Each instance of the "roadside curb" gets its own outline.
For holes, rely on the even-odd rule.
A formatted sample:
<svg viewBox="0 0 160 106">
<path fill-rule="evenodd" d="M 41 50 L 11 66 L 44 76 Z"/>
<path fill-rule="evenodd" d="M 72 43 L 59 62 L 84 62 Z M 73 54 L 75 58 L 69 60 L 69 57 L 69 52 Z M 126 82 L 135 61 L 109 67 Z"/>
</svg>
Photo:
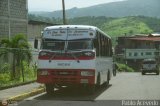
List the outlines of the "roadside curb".
<svg viewBox="0 0 160 106">
<path fill-rule="evenodd" d="M 7 99 L 7 100 L 12 101 L 12 100 L 15 101 L 20 101 L 31 96 L 32 96 L 45 92 L 45 88 L 36 88 L 38 89 L 33 89 L 32 91 L 25 93 L 14 96 Z"/>
<path fill-rule="evenodd" d="M 17 101 L 21 101 L 29 97 L 34 96 L 41 93 L 45 92 L 45 88 L 43 87 L 38 87 L 40 88 L 36 88 L 31 91 L 27 92 L 14 96 L 7 98 L 3 100 L 0 100 L 0 106 L 9 106 L 9 104 L 13 104 L 19 102 Z"/>
<path fill-rule="evenodd" d="M 34 81 L 24 82 L 17 84 L 8 86 L 2 87 L 0 87 L 0 90 L 2 90 L 10 88 L 16 87 L 28 84 L 36 82 L 36 80 L 32 80 Z"/>
</svg>

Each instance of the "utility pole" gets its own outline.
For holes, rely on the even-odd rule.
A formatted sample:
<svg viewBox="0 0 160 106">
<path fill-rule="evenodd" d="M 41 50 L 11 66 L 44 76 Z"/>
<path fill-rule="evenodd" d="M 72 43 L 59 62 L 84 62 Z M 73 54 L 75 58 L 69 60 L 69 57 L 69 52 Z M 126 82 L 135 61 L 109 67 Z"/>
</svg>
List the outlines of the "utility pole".
<svg viewBox="0 0 160 106">
<path fill-rule="evenodd" d="M 10 18 L 11 20 L 10 15 L 10 0 L 8 0 L 8 33 L 9 31 L 8 35 L 9 41 L 11 37 L 11 23 Z"/>
<path fill-rule="evenodd" d="M 63 24 L 66 25 L 66 21 L 65 12 L 65 2 L 66 1 L 62 0 L 62 4 L 63 12 Z"/>
<path fill-rule="evenodd" d="M 126 39 L 127 41 L 126 36 L 127 34 L 125 32 L 125 70 L 127 73 L 127 61 L 126 56 L 127 58 L 127 52 L 126 54 L 127 50 L 126 51 L 127 48 L 127 44 Z"/>
<path fill-rule="evenodd" d="M 124 41 L 125 45 L 125 54 L 124 52 L 125 56 L 125 65 L 126 63 L 126 45 L 127 47 L 126 40 L 126 32 L 125 35 L 125 43 Z"/>
</svg>

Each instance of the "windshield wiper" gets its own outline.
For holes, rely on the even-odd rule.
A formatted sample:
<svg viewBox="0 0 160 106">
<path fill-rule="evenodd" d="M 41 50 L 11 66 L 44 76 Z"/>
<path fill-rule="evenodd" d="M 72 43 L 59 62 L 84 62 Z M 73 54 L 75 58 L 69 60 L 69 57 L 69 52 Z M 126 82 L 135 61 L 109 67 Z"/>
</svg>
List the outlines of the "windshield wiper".
<svg viewBox="0 0 160 106">
<path fill-rule="evenodd" d="M 79 59 L 77 58 L 73 52 L 67 52 L 70 53 L 73 58 L 78 62 L 76 63 L 80 63 Z M 52 60 L 57 54 L 58 53 L 54 52 L 55 54 L 51 56 L 51 59 L 50 57 L 49 62 L 53 61 Z M 82 51 L 80 50 L 72 50 L 75 51 Z"/>
<path fill-rule="evenodd" d="M 56 53 L 62 53 L 62 51 L 55 51 L 53 56 L 52 54 L 51 57 L 49 60 L 49 62 L 51 62 L 53 58 L 58 54 Z"/>
<path fill-rule="evenodd" d="M 74 55 L 75 54 L 71 52 L 71 54 L 77 62 L 78 63 L 80 63 L 79 59 Z"/>
<path fill-rule="evenodd" d="M 52 56 L 49 60 L 50 63 L 52 60 L 57 54 L 56 53 L 53 55 Z"/>
<path fill-rule="evenodd" d="M 76 63 L 80 63 L 79 59 L 77 58 L 73 52 L 69 52 L 73 58 L 78 62 Z M 70 50 L 73 51 L 82 51 L 80 50 Z"/>
</svg>

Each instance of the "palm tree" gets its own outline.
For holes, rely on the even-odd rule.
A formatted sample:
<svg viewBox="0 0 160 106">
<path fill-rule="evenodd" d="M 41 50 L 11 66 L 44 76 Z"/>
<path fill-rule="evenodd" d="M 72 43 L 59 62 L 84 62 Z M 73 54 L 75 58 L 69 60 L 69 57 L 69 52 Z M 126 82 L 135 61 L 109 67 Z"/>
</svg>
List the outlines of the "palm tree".
<svg viewBox="0 0 160 106">
<path fill-rule="evenodd" d="M 23 67 L 22 62 L 24 60 L 28 60 L 26 61 L 30 62 L 32 58 L 31 51 L 29 49 L 29 45 L 25 36 L 26 35 L 21 34 L 17 34 L 19 35 L 16 35 L 10 39 L 2 39 L 0 43 L 1 47 L 0 52 L 0 57 L 5 57 L 11 55 L 12 59 L 12 78 L 16 78 L 16 67 L 19 67 L 22 71 Z M 17 71 L 19 71 L 18 69 Z"/>
</svg>

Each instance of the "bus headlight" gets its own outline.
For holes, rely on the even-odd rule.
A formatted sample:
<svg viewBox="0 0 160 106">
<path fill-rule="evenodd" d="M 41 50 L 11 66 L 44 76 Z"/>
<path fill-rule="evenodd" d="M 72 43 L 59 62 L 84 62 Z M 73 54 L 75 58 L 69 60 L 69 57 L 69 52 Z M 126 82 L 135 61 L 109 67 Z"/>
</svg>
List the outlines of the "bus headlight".
<svg viewBox="0 0 160 106">
<path fill-rule="evenodd" d="M 81 71 L 81 76 L 94 76 L 94 72 L 92 71 Z"/>
<path fill-rule="evenodd" d="M 40 71 L 39 70 L 38 75 L 49 75 L 48 71 L 46 70 L 42 70 L 44 71 Z"/>
<path fill-rule="evenodd" d="M 40 52 L 39 54 L 40 56 L 44 56 L 47 55 L 47 52 Z"/>
<path fill-rule="evenodd" d="M 87 56 L 92 56 L 92 53 L 91 52 L 90 52 L 83 53 Z"/>
<path fill-rule="evenodd" d="M 84 55 L 89 56 L 95 56 L 95 52 L 84 52 Z"/>
</svg>

